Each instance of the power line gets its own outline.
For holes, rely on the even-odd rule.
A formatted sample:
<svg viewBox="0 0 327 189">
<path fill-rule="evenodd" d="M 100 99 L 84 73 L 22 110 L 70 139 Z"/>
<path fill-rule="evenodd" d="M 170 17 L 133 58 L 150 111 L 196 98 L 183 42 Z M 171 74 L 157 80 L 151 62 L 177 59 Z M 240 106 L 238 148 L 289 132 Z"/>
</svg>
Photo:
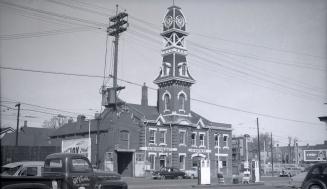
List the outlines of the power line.
<svg viewBox="0 0 327 189">
<path fill-rule="evenodd" d="M 71 20 L 83 23 L 89 24 L 94 27 L 94 26 L 101 27 L 106 27 L 106 25 L 104 23 L 98 22 L 93 21 L 79 18 L 74 17 L 65 15 L 52 12 L 43 10 L 30 7 L 9 2 L 0 1 L 0 5 L 1 4 L 13 7 L 17 7 L 24 10 L 27 10 L 43 14 L 52 16 L 61 18 L 67 20 Z"/>
<path fill-rule="evenodd" d="M 209 102 L 203 100 L 192 98 L 191 99 L 191 100 L 206 104 L 222 108 L 250 114 L 259 115 L 265 117 L 267 117 L 281 120 L 295 122 L 300 123 L 313 125 L 317 125 L 321 126 L 323 124 L 317 124 L 319 123 L 305 121 L 292 119 L 288 118 L 261 113 L 249 111 L 237 108 L 232 107 Z M 22 71 L 34 72 L 41 73 L 63 75 L 76 76 L 89 77 L 92 75 L 82 74 L 67 73 L 57 72 L 44 71 L 36 70 L 31 70 L 16 68 L 11 68 L 0 66 L 1 69 L 17 70 Z M 126 80 L 116 78 L 119 80 L 130 84 L 139 86 L 143 86 L 144 85 L 140 84 Z M 97 76 L 93 75 L 92 77 L 102 78 L 102 76 Z M 149 87 L 149 89 L 153 90 L 157 90 L 157 89 Z"/>
<path fill-rule="evenodd" d="M 321 59 L 326 60 L 326 57 L 323 57 L 306 53 L 293 51 L 291 50 L 283 49 L 279 49 L 263 45 L 261 45 L 250 43 L 238 41 L 227 39 L 221 38 L 221 37 L 205 35 L 203 34 L 193 32 L 193 34 L 207 38 L 212 39 L 216 39 L 227 42 L 235 43 L 237 44 L 249 46 L 262 48 L 270 50 L 277 51 L 285 53 L 290 53 L 294 54 L 307 56 Z"/>
<path fill-rule="evenodd" d="M 64 34 L 79 32 L 82 32 L 96 30 L 103 29 L 101 28 L 97 28 L 81 27 L 79 28 L 74 28 L 50 30 L 46 31 L 29 33 L 10 34 L 8 35 L 0 35 L 0 40 L 10 40 L 15 39 L 30 38 L 41 37 L 53 35 Z"/>
</svg>

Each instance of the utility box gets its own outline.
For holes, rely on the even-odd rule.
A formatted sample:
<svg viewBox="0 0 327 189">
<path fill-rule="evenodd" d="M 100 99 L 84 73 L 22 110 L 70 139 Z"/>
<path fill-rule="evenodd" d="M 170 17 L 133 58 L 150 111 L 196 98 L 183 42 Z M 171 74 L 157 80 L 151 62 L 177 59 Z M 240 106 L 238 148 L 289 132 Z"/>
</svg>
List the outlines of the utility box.
<svg viewBox="0 0 327 189">
<path fill-rule="evenodd" d="M 199 181 L 198 183 L 202 185 L 209 185 L 211 184 L 210 165 L 210 161 L 206 159 L 201 159 L 200 161 L 199 168 L 199 172 L 198 177 Z"/>
</svg>

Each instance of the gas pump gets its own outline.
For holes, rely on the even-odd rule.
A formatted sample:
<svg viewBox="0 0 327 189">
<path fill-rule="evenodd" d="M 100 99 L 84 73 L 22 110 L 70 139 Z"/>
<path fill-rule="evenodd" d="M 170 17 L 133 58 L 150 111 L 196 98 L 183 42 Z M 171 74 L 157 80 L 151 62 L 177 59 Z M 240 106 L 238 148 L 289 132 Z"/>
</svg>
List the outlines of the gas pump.
<svg viewBox="0 0 327 189">
<path fill-rule="evenodd" d="M 209 185 L 211 184 L 210 167 L 210 161 L 205 158 L 206 159 L 200 159 L 200 161 L 198 165 L 198 184 L 205 185 Z"/>
<path fill-rule="evenodd" d="M 252 160 L 251 163 L 251 178 L 252 182 L 260 182 L 259 169 L 259 165 L 257 160 Z"/>
</svg>

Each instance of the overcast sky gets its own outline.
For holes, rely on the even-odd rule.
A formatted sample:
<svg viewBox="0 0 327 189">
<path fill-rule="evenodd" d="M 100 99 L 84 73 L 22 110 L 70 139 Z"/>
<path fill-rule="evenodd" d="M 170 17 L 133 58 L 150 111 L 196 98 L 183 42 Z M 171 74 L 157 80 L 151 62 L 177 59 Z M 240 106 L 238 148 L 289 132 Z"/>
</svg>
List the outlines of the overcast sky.
<svg viewBox="0 0 327 189">
<path fill-rule="evenodd" d="M 233 124 L 233 134 L 237 136 L 247 133 L 254 137 L 256 133 L 256 120 L 258 116 L 261 132 L 272 132 L 275 140 L 281 145 L 286 145 L 289 137 L 297 137 L 300 144 L 317 144 L 327 140 L 327 125 L 319 121 L 318 116 L 327 116 L 327 75 L 326 36 L 327 1 L 323 0 L 308 1 L 304 0 L 218 0 L 206 0 L 202 1 L 190 0 L 175 0 L 175 4 L 181 7 L 186 19 L 186 28 L 190 35 L 186 39 L 188 54 L 187 58 L 190 73 L 196 82 L 191 89 L 191 109 L 212 121 Z M 129 15 L 130 28 L 121 35 L 119 43 L 119 59 L 118 78 L 141 85 L 145 82 L 151 88 L 157 88 L 153 81 L 158 75 L 162 62 L 161 51 L 162 45 L 161 24 L 168 7 L 172 5 L 172 1 L 164 0 L 144 0 L 100 1 L 70 0 L 64 1 L 54 0 L 40 1 L 34 0 L 18 1 L 0 0 L 0 29 L 1 97 L 1 127 L 11 126 L 16 127 L 16 110 L 14 106 L 17 101 L 22 102 L 21 123 L 26 119 L 31 127 L 41 127 L 43 121 L 58 113 L 69 116 L 75 116 L 80 113 L 90 118 L 95 112 L 100 111 L 101 96 L 99 90 L 103 82 L 106 44 L 106 28 L 109 16 L 115 15 L 115 5 L 119 3 L 119 11 L 126 10 Z M 120 81 L 118 82 L 127 88 L 120 92 L 119 97 L 130 103 L 141 104 L 141 86 Z M 112 38 L 108 38 L 106 75 L 112 70 Z M 156 105 L 156 91 L 149 88 L 149 105 Z M 76 76 L 80 74 L 99 77 Z M 31 72 L 33 71 L 45 71 L 49 73 Z M 25 69 L 25 72 L 11 69 Z M 69 73 L 67 75 L 52 73 Z"/>
</svg>

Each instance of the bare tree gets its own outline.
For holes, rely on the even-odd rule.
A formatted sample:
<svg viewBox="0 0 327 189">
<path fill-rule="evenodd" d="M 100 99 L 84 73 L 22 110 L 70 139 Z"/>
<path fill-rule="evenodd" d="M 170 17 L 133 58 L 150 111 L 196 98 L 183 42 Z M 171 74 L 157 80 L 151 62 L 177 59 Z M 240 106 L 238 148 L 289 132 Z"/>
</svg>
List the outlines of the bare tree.
<svg viewBox="0 0 327 189">
<path fill-rule="evenodd" d="M 58 128 L 62 126 L 67 123 L 69 118 L 63 115 L 59 114 L 57 116 L 53 116 L 53 117 L 49 119 L 51 120 L 46 120 L 44 121 L 42 126 L 46 128 Z"/>
</svg>

